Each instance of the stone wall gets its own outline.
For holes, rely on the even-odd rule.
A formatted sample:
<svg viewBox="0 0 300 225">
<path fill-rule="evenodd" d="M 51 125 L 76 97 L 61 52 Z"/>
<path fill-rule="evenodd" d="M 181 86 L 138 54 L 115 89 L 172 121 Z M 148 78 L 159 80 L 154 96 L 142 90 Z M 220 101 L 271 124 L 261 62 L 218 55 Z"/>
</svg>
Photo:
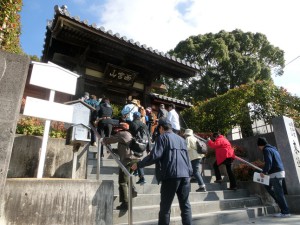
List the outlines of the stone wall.
<svg viewBox="0 0 300 225">
<path fill-rule="evenodd" d="M 19 135 L 17 135 L 14 140 L 10 164 L 7 177 L 10 178 L 23 178 L 36 177 L 38 168 L 40 150 L 42 142 L 42 137 Z M 53 138 L 49 138 L 47 148 L 44 172 L 43 177 L 48 178 L 72 178 L 72 172 L 73 146 L 65 145 L 65 139 Z M 87 151 L 87 145 L 79 148 L 78 156 L 78 160 L 76 174 L 76 178 L 82 179 L 86 179 L 86 169 Z"/>
<path fill-rule="evenodd" d="M 4 199 L 1 206 L 0 223 L 2 225 L 58 225 L 62 224 L 71 225 L 113 225 L 113 200 L 114 186 L 113 181 L 72 180 L 70 179 L 42 179 L 24 178 L 20 179 L 8 178 L 6 184 L 4 194 Z"/>
<path fill-rule="evenodd" d="M 259 159 L 259 160 L 263 161 L 263 155 L 261 151 L 260 152 L 257 146 L 257 140 L 258 136 L 254 136 L 252 137 L 248 137 L 243 139 L 233 140 L 229 142 L 233 145 L 244 147 L 247 152 L 247 161 L 251 162 L 255 161 Z M 271 145 L 276 146 L 276 142 L 275 138 L 274 133 L 269 133 L 265 134 L 259 135 L 261 137 L 265 137 Z"/>
<path fill-rule="evenodd" d="M 29 57 L 12 54 L 6 52 L 0 51 L 0 190 L 4 189 L 9 164 L 10 160 L 18 117 L 21 104 L 22 96 L 24 89 L 28 72 L 29 63 L 30 63 Z M 2 198 L 2 191 L 0 191 L 0 202 Z"/>
</svg>

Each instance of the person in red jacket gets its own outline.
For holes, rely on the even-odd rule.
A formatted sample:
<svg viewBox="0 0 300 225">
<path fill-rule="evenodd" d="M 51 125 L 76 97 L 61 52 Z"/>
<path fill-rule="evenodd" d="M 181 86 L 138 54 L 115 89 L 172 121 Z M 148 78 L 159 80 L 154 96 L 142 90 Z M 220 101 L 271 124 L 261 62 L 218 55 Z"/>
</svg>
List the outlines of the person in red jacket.
<svg viewBox="0 0 300 225">
<path fill-rule="evenodd" d="M 222 181 L 221 174 L 219 168 L 220 165 L 223 164 L 226 166 L 226 170 L 229 178 L 230 183 L 230 187 L 229 190 L 235 190 L 237 189 L 236 180 L 231 168 L 232 163 L 235 157 L 234 150 L 231 145 L 229 141 L 222 135 L 218 133 L 213 133 L 212 138 L 212 140 L 209 139 L 207 143 L 209 147 L 215 150 L 216 160 L 213 166 L 215 173 L 216 179 L 215 183 L 221 183 Z"/>
</svg>

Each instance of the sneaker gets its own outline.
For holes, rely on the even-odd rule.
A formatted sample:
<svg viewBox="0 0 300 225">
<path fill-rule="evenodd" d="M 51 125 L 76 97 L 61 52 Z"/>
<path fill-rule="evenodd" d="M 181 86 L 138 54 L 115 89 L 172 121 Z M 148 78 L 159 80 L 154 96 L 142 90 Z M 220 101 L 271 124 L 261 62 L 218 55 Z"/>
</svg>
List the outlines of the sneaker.
<svg viewBox="0 0 300 225">
<path fill-rule="evenodd" d="M 273 217 L 282 218 L 289 217 L 292 215 L 290 214 L 276 213 L 278 214 L 273 214 Z"/>
<path fill-rule="evenodd" d="M 119 210 L 128 210 L 128 203 L 124 202 L 122 202 L 121 205 L 117 206 L 116 209 Z"/>
<path fill-rule="evenodd" d="M 222 180 L 215 180 L 214 183 L 222 183 Z"/>
<path fill-rule="evenodd" d="M 133 173 L 134 176 L 138 176 L 138 171 L 136 169 Z"/>
<path fill-rule="evenodd" d="M 137 191 L 133 190 L 132 193 L 132 198 L 138 197 L 136 196 L 138 195 Z"/>
<path fill-rule="evenodd" d="M 141 185 L 146 183 L 145 178 L 141 178 L 135 183 L 137 184 L 141 184 Z"/>
<path fill-rule="evenodd" d="M 94 143 L 93 141 L 92 146 L 97 147 L 97 143 L 95 141 Z"/>
<path fill-rule="evenodd" d="M 198 192 L 206 192 L 206 188 L 204 187 L 200 187 L 195 191 Z"/>
</svg>

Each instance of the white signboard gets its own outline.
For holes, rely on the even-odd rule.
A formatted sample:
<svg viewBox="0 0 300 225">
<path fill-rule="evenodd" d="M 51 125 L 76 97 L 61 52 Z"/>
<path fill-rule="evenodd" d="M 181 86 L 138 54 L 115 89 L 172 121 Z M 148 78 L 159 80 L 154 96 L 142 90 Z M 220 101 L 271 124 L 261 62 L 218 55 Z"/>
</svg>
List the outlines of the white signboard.
<svg viewBox="0 0 300 225">
<path fill-rule="evenodd" d="M 292 119 L 287 117 L 283 116 L 283 119 L 285 124 L 287 135 L 294 160 L 295 163 L 298 176 L 299 178 L 300 174 L 300 149 L 299 142 L 296 131 L 294 123 Z"/>
<path fill-rule="evenodd" d="M 72 106 L 74 107 L 72 123 L 75 124 L 83 124 L 87 126 L 89 126 L 90 116 L 90 109 L 88 108 L 84 105 L 80 103 L 77 103 Z"/>
<path fill-rule="evenodd" d="M 260 173 L 254 172 L 253 181 L 259 183 L 266 185 L 270 185 L 269 184 L 270 177 L 268 175 L 264 175 L 263 179 L 261 176 L 260 178 Z"/>
<path fill-rule="evenodd" d="M 67 123 L 72 123 L 73 117 L 73 106 L 71 105 L 66 105 L 62 104 L 34 98 L 30 97 L 27 97 L 25 106 L 24 111 L 24 115 L 36 117 L 50 120 L 66 122 Z"/>
<path fill-rule="evenodd" d="M 77 78 L 80 76 L 53 63 L 46 63 L 32 62 L 33 66 L 31 75 L 30 84 L 46 88 L 51 90 L 58 91 L 69 94 L 75 95 L 76 90 Z"/>
</svg>

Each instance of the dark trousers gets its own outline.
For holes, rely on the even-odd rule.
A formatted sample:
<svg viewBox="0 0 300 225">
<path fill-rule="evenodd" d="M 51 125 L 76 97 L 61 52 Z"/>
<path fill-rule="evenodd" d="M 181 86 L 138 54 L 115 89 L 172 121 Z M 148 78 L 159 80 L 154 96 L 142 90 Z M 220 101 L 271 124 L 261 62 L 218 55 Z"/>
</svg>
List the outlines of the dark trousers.
<svg viewBox="0 0 300 225">
<path fill-rule="evenodd" d="M 284 194 L 284 192 L 282 184 L 283 178 L 271 178 L 270 181 L 270 185 L 268 186 L 265 185 L 265 187 L 268 192 L 272 197 L 278 205 L 281 210 L 281 213 L 284 214 L 288 214 L 290 213 Z"/>
<path fill-rule="evenodd" d="M 236 188 L 236 180 L 231 168 L 233 159 L 231 158 L 227 158 L 227 159 L 223 161 L 220 165 L 223 164 L 226 166 L 226 170 L 229 178 L 230 184 L 230 188 Z M 219 164 L 218 166 L 216 160 L 213 166 L 216 178 L 216 180 L 221 180 L 221 174 L 219 168 Z"/>
<path fill-rule="evenodd" d="M 128 193 L 129 177 L 125 174 L 121 168 L 119 168 L 119 175 L 118 179 L 119 189 L 119 201 L 122 202 L 128 203 Z M 128 171 L 132 170 L 129 168 L 133 165 L 131 164 L 138 162 L 134 160 L 133 160 L 125 165 L 124 165 Z M 132 192 L 136 192 L 136 189 L 134 185 L 132 187 Z"/>
<path fill-rule="evenodd" d="M 171 206 L 176 193 L 177 196 L 181 212 L 182 224 L 185 225 L 192 225 L 192 213 L 190 204 L 189 199 L 189 195 L 191 187 L 190 184 L 190 178 L 176 178 L 172 179 L 162 180 L 161 191 L 161 196 L 159 216 L 159 220 L 158 225 L 169 225 L 170 221 Z"/>
<path fill-rule="evenodd" d="M 108 123 L 99 123 L 98 125 L 98 129 L 97 129 L 99 134 L 100 134 L 102 138 L 105 137 L 110 137 L 112 130 L 112 124 Z M 103 145 L 101 145 L 101 151 L 100 155 L 102 156 L 104 155 L 103 152 Z"/>
</svg>

